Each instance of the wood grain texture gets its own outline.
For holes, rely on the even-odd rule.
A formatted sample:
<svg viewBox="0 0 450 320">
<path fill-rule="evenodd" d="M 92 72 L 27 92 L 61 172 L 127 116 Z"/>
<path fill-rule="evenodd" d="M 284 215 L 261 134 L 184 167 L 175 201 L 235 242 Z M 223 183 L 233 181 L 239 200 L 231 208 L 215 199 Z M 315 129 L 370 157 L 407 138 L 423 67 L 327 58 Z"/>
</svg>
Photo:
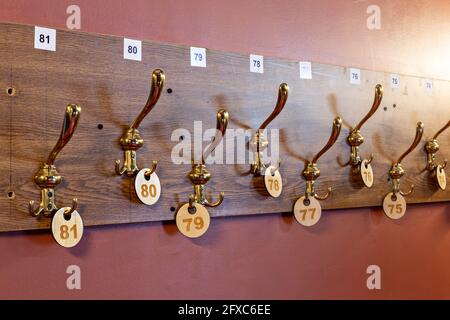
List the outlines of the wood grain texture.
<svg viewBox="0 0 450 320">
<path fill-rule="evenodd" d="M 50 218 L 37 219 L 30 216 L 27 208 L 28 200 L 39 200 L 39 189 L 32 178 L 50 152 L 59 135 L 65 106 L 69 103 L 79 103 L 82 108 L 81 119 L 73 138 L 57 158 L 56 165 L 64 181 L 56 188 L 56 202 L 59 207 L 70 205 L 72 197 L 78 197 L 80 213 L 86 226 L 174 219 L 175 209 L 188 200 L 192 187 L 187 177 L 191 165 L 174 165 L 171 160 L 171 150 L 179 141 L 170 141 L 174 129 L 185 128 L 192 132 L 194 121 L 203 121 L 203 129 L 215 128 L 215 111 L 224 107 L 230 114 L 229 129 L 257 128 L 271 112 L 275 104 L 278 85 L 286 81 L 291 88 L 285 109 L 267 128 L 280 128 L 281 173 L 283 178 L 283 194 L 275 199 L 267 196 L 262 179 L 248 175 L 249 165 L 207 165 L 212 177 L 206 188 L 214 197 L 220 191 L 225 191 L 225 200 L 222 206 L 208 210 L 213 217 L 281 212 L 291 212 L 296 199 L 304 194 L 305 184 L 301 177 L 305 159 L 311 158 L 325 143 L 329 136 L 333 117 L 340 115 L 344 121 L 344 127 L 336 145 L 318 161 L 321 175 L 316 184 L 320 194 L 329 186 L 333 187 L 332 197 L 320 203 L 324 209 L 381 206 L 383 198 L 392 189 L 387 175 L 391 163 L 406 150 L 414 137 L 416 121 L 422 120 L 426 126 L 423 141 L 402 163 L 407 172 L 401 183 L 417 185 L 413 195 L 406 199 L 408 203 L 450 201 L 450 188 L 443 192 L 421 170 L 426 166 L 425 142 L 450 118 L 450 82 L 435 80 L 432 93 L 424 91 L 424 79 L 402 75 L 400 89 L 389 89 L 389 74 L 363 70 L 361 86 L 349 85 L 349 69 L 342 67 L 313 63 L 313 80 L 299 80 L 298 62 L 264 57 L 264 74 L 249 73 L 249 55 L 207 50 L 207 68 L 190 67 L 189 47 L 149 42 L 142 42 L 142 62 L 123 60 L 123 38 L 78 32 L 57 30 L 57 52 L 33 49 L 34 26 L 0 24 L 0 105 L 2 109 L 0 120 L 0 189 L 0 231 L 50 228 Z M 141 167 L 150 166 L 152 160 L 159 160 L 157 173 L 161 180 L 162 194 L 158 203 L 151 207 L 141 204 L 135 193 L 132 179 L 116 176 L 114 172 L 114 160 L 124 157 L 118 141 L 123 132 L 140 111 L 148 96 L 151 71 L 160 67 L 166 74 L 166 87 L 174 91 L 170 94 L 164 91 L 157 105 L 141 124 L 140 131 L 145 144 L 138 152 L 138 163 Z M 356 125 L 369 109 L 373 99 L 373 89 L 378 82 L 386 87 L 382 106 L 361 130 L 366 139 L 361 148 L 362 156 L 374 153 L 373 171 L 375 176 L 373 189 L 364 188 L 359 176 L 350 176 L 350 167 L 342 168 L 337 164 L 337 156 L 346 162 L 350 151 L 346 141 L 350 126 Z M 450 154 L 448 143 L 450 135 L 446 132 L 438 138 L 441 146 L 438 159 Z M 12 85 L 18 90 L 15 96 L 7 96 L 5 88 Z M 9 191 L 16 193 L 13 199 L 6 197 Z"/>
</svg>

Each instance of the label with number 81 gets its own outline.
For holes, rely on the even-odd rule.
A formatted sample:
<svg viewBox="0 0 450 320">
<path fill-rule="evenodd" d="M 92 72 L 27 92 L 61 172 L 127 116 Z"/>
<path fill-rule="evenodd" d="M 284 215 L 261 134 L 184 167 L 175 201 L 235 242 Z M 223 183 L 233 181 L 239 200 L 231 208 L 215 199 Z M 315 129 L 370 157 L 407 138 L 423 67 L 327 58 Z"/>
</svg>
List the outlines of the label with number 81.
<svg viewBox="0 0 450 320">
<path fill-rule="evenodd" d="M 316 224 L 320 220 L 321 214 L 321 206 L 318 200 L 313 197 L 309 197 L 308 201 L 304 196 L 297 200 L 294 206 L 294 215 L 298 223 L 308 227 Z"/>
<path fill-rule="evenodd" d="M 197 238 L 201 236 L 208 230 L 210 223 L 210 217 L 208 212 L 206 208 L 202 205 L 198 203 L 194 203 L 195 210 L 189 213 L 189 203 L 185 203 L 178 211 L 176 217 L 176 223 L 177 227 L 181 233 L 187 237 L 192 238 Z"/>
<path fill-rule="evenodd" d="M 161 188 L 160 181 L 156 173 L 154 172 L 150 175 L 149 180 L 144 173 L 151 171 L 147 168 L 145 168 L 140 170 L 136 176 L 135 181 L 135 190 L 137 195 L 141 202 L 147 205 L 152 205 L 156 203 L 159 199 L 161 194 Z"/>
<path fill-rule="evenodd" d="M 77 245 L 81 239 L 83 234 L 83 222 L 81 217 L 77 211 L 72 212 L 69 220 L 66 220 L 64 213 L 72 208 L 66 207 L 60 209 L 54 214 L 51 225 L 53 237 L 58 244 L 64 247 L 69 248 L 73 247 Z"/>
<path fill-rule="evenodd" d="M 399 193 L 395 194 L 395 196 L 392 192 L 388 194 L 387 194 L 383 202 L 383 209 L 386 215 L 390 218 L 395 220 L 399 219 L 403 217 L 406 211 L 406 202 L 403 196 Z"/>
</svg>

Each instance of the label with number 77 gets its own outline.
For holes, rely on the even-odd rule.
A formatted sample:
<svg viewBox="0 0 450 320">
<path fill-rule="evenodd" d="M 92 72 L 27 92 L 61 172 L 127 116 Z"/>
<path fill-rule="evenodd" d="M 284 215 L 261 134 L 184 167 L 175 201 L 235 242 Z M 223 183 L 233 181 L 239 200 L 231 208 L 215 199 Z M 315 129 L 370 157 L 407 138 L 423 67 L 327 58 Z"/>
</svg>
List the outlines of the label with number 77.
<svg viewBox="0 0 450 320">
<path fill-rule="evenodd" d="M 320 220 L 321 214 L 321 206 L 317 199 L 313 197 L 309 197 L 307 200 L 304 196 L 297 200 L 294 206 L 294 215 L 297 222 L 305 226 L 309 227 L 314 225 Z"/>
</svg>

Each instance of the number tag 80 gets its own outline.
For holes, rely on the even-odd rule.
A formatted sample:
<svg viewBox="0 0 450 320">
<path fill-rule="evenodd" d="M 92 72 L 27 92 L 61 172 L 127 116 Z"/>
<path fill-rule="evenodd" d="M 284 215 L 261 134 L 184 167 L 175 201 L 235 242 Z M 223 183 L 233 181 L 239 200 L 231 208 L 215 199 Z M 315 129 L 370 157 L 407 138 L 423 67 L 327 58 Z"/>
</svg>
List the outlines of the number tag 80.
<svg viewBox="0 0 450 320">
<path fill-rule="evenodd" d="M 144 173 L 151 171 L 147 168 L 143 168 L 145 169 L 140 170 L 136 176 L 135 181 L 135 190 L 137 195 L 141 202 L 147 205 L 152 205 L 156 203 L 159 199 L 161 194 L 161 188 L 160 181 L 156 173 L 154 172 L 151 174 L 149 180 Z"/>
</svg>

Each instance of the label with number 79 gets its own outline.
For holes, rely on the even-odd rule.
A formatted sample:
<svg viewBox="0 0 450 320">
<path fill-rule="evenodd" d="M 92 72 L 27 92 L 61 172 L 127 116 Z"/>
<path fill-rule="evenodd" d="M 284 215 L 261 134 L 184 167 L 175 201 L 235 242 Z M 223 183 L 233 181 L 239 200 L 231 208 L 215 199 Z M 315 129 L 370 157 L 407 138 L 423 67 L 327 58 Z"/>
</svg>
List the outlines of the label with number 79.
<svg viewBox="0 0 450 320">
<path fill-rule="evenodd" d="M 138 197 L 140 201 L 147 205 L 152 205 L 156 203 L 159 199 L 161 194 L 161 188 L 160 181 L 156 173 L 154 171 L 148 178 L 145 173 L 151 171 L 147 168 L 145 168 L 140 170 L 136 176 L 135 181 L 135 190 Z"/>
<path fill-rule="evenodd" d="M 192 238 L 197 238 L 201 236 L 208 230 L 210 223 L 210 216 L 206 208 L 202 205 L 198 203 L 194 203 L 194 208 L 190 211 L 189 207 L 189 203 L 185 203 L 178 211 L 176 215 L 176 223 L 177 227 L 181 233 L 187 237 Z"/>
<path fill-rule="evenodd" d="M 63 213 L 71 209 L 69 207 L 65 207 L 60 209 L 54 214 L 51 225 L 53 237 L 58 244 L 64 247 L 69 248 L 73 247 L 77 245 L 81 239 L 83 234 L 83 223 L 82 219 L 80 215 L 77 211 L 72 212 L 68 220 Z"/>
</svg>

